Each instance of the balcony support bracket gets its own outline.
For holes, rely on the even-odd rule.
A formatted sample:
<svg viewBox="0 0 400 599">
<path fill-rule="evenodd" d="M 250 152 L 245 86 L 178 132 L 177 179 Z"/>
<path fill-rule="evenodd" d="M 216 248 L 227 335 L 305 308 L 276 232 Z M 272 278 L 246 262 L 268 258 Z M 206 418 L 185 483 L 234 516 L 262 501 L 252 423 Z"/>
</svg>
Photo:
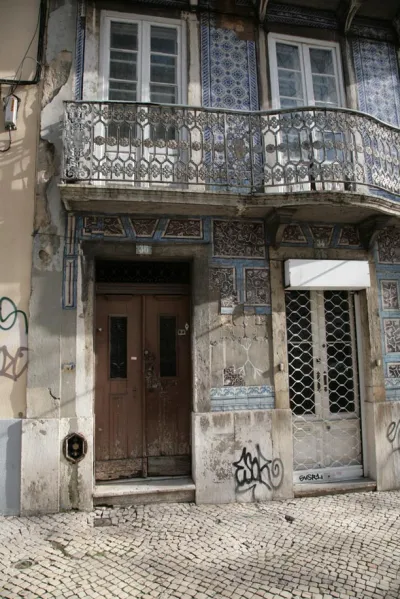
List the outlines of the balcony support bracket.
<svg viewBox="0 0 400 599">
<path fill-rule="evenodd" d="M 266 217 L 265 221 L 265 225 L 269 240 L 272 246 L 279 248 L 282 241 L 285 226 L 293 222 L 293 218 L 298 208 L 288 207 L 286 208 L 279 208 L 273 211 L 274 212 Z"/>
<path fill-rule="evenodd" d="M 358 228 L 360 240 L 365 250 L 371 250 L 381 230 L 385 228 L 389 223 L 392 217 L 387 215 L 381 215 L 377 216 L 375 215 L 369 217 L 358 224 Z"/>
<path fill-rule="evenodd" d="M 337 11 L 339 19 L 342 29 L 345 34 L 348 34 L 351 28 L 353 20 L 356 14 L 362 5 L 365 0 L 342 0 Z"/>
</svg>

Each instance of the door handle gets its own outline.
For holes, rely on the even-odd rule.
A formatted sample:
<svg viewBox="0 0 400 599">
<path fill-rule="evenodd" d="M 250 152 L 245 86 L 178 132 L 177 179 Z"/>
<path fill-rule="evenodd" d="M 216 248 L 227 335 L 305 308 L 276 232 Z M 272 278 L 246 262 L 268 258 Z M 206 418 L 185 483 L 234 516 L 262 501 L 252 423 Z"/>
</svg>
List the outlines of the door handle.
<svg viewBox="0 0 400 599">
<path fill-rule="evenodd" d="M 327 374 L 328 373 L 324 372 L 324 391 L 327 392 L 328 390 L 328 381 Z"/>
<path fill-rule="evenodd" d="M 319 393 L 321 390 L 320 373 L 321 372 L 317 371 L 317 389 Z"/>
</svg>

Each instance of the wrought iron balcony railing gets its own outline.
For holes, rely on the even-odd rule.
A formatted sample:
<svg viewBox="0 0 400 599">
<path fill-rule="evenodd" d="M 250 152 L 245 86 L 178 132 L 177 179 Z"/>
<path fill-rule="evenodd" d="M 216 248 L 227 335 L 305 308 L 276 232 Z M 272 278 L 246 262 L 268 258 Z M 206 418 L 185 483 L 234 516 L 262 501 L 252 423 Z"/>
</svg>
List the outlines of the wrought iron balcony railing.
<svg viewBox="0 0 400 599">
<path fill-rule="evenodd" d="M 378 189 L 400 196 L 400 130 L 363 113 L 345 109 L 309 107 L 259 112 L 239 112 L 183 106 L 108 102 L 66 102 L 65 111 L 63 182 L 104 182 L 127 183 L 142 187 L 170 186 L 174 189 L 188 189 L 195 185 L 197 191 L 225 191 L 240 193 L 296 192 L 313 190 L 373 192 Z"/>
</svg>

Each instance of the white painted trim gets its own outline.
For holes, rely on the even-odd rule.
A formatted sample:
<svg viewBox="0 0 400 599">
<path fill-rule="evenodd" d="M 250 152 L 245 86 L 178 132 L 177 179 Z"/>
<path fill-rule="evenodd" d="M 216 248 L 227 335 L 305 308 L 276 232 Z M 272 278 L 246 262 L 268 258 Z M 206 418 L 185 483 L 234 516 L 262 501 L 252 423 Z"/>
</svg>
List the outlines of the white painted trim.
<svg viewBox="0 0 400 599">
<path fill-rule="evenodd" d="M 318 40 L 287 35 L 281 35 L 274 33 L 268 33 L 268 52 L 269 56 L 272 99 L 273 108 L 280 108 L 279 92 L 278 71 L 276 52 L 276 42 L 289 43 L 298 47 L 299 49 L 302 72 L 302 78 L 304 105 L 310 106 L 315 104 L 314 98 L 308 99 L 310 92 L 307 90 L 312 90 L 312 86 L 310 81 L 311 73 L 309 61 L 309 48 L 324 48 L 333 50 L 335 75 L 337 84 L 339 106 L 345 107 L 346 103 L 345 98 L 344 83 L 340 49 L 340 44 L 336 42 Z"/>
<path fill-rule="evenodd" d="M 187 100 L 187 56 L 186 39 L 187 33 L 185 20 L 169 19 L 161 17 L 149 17 L 149 15 L 139 15 L 128 13 L 122 13 L 114 11 L 101 11 L 100 38 L 100 57 L 99 64 L 100 78 L 99 91 L 103 100 L 108 98 L 109 63 L 110 47 L 110 26 L 112 21 L 132 23 L 138 25 L 138 66 L 137 81 L 138 101 L 146 102 L 150 101 L 149 90 L 146 85 L 145 94 L 140 97 L 139 90 L 143 89 L 143 72 L 150 73 L 150 26 L 156 24 L 176 29 L 178 36 L 178 48 L 177 55 L 178 65 L 177 74 L 178 104 L 185 104 Z"/>
<path fill-rule="evenodd" d="M 363 471 L 365 477 L 368 473 L 368 465 L 367 436 L 366 409 L 365 370 L 363 340 L 363 335 L 361 319 L 361 310 L 359 293 L 354 293 L 354 300 L 355 324 L 357 347 L 357 358 L 359 386 L 359 403 L 360 419 L 361 433 L 362 453 Z"/>
</svg>

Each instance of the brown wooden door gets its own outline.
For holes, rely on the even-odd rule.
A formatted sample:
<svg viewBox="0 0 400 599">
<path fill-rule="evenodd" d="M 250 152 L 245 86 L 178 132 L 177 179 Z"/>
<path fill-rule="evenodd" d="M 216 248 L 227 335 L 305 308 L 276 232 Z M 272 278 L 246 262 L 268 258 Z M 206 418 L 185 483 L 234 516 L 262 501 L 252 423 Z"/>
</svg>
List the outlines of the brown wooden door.
<svg viewBox="0 0 400 599">
<path fill-rule="evenodd" d="M 189 297 L 183 296 L 98 295 L 97 299 L 96 316 L 96 381 L 95 414 L 96 437 L 95 442 L 96 476 L 98 480 L 165 475 L 180 475 L 190 473 L 190 361 Z"/>
</svg>

